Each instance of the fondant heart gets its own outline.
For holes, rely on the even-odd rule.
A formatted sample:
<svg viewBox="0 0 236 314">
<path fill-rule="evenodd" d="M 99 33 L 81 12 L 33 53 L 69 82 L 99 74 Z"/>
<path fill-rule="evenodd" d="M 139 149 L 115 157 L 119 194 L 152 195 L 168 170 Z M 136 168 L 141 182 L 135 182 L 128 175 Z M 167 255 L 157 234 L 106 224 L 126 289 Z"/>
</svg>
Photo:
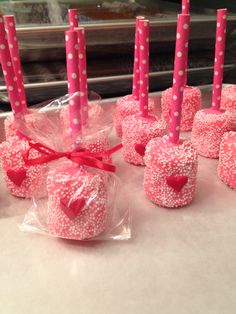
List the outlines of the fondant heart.
<svg viewBox="0 0 236 314">
<path fill-rule="evenodd" d="M 145 148 L 147 147 L 142 144 L 136 144 L 135 147 L 135 151 L 140 155 L 143 157 L 145 154 Z"/>
<path fill-rule="evenodd" d="M 6 173 L 8 177 L 13 183 L 19 187 L 20 187 L 22 183 L 26 178 L 26 170 L 24 169 L 15 170 L 9 169 Z"/>
<path fill-rule="evenodd" d="M 84 198 L 79 198 L 73 201 L 69 201 L 64 199 L 61 200 L 62 208 L 63 212 L 71 219 L 75 219 L 79 214 L 84 206 L 85 206 L 86 202 Z"/>
<path fill-rule="evenodd" d="M 166 177 L 166 181 L 168 185 L 178 192 L 180 192 L 184 186 L 188 181 L 188 177 L 186 176 L 168 176 L 170 177 Z"/>
</svg>

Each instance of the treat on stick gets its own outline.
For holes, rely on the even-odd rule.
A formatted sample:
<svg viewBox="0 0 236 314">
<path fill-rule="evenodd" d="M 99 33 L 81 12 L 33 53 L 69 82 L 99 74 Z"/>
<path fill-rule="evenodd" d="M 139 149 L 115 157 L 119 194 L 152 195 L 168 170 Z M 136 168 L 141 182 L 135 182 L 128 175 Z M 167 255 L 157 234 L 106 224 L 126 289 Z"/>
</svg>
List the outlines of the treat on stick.
<svg viewBox="0 0 236 314">
<path fill-rule="evenodd" d="M 72 131 L 72 137 L 70 136 L 70 140 L 66 141 L 64 149 L 69 149 L 68 144 L 71 144 L 71 138 L 76 147 L 85 148 L 90 150 L 95 153 L 101 152 L 109 148 L 108 134 L 103 130 L 95 130 L 95 126 L 89 124 L 89 119 L 93 124 L 94 122 L 93 118 L 87 114 L 88 100 L 86 70 L 85 47 L 85 38 L 83 33 L 83 29 L 79 28 L 72 31 L 67 31 L 66 36 L 67 69 L 69 92 L 71 98 L 69 101 L 69 106 L 64 108 L 61 112 L 61 121 L 64 128 L 68 126 L 68 107 L 69 107 L 69 117 L 70 127 Z M 79 54 L 77 50 L 78 46 L 78 36 L 80 36 L 79 45 L 83 44 L 83 48 L 79 48 Z M 81 64 L 79 59 L 84 61 Z M 78 80 L 80 76 L 81 81 Z M 79 66 L 80 64 L 80 72 L 79 70 Z"/>
<path fill-rule="evenodd" d="M 89 101 L 88 98 L 87 75 L 86 51 L 85 31 L 84 28 L 78 27 L 80 28 L 74 28 L 78 33 L 78 44 L 76 47 L 78 54 L 78 64 L 79 78 L 78 78 L 80 94 L 81 116 L 81 126 L 86 127 L 90 126 L 87 124 L 93 125 L 101 123 L 104 117 L 104 112 L 103 108 L 99 105 L 98 101 Z M 69 117 L 68 106 L 65 106 L 61 111 L 61 119 L 64 130 L 69 128 Z"/>
<path fill-rule="evenodd" d="M 217 11 L 216 41 L 215 50 L 214 78 L 212 96 L 212 104 L 211 108 L 198 111 L 194 119 L 192 135 L 192 144 L 196 147 L 198 154 L 210 158 L 218 158 L 221 140 L 224 133 L 230 131 L 236 130 L 236 112 L 224 111 L 220 109 L 223 75 L 224 57 L 225 51 L 226 29 L 227 9 L 221 9 Z"/>
<path fill-rule="evenodd" d="M 133 94 L 122 97 L 117 100 L 116 107 L 113 114 L 113 121 L 117 136 L 122 138 L 122 123 L 125 118 L 132 115 L 138 114 L 140 111 L 139 103 L 140 87 L 140 44 L 139 40 L 140 36 L 139 31 L 139 22 L 145 18 L 139 15 L 136 19 L 135 39 L 134 54 L 133 76 L 132 93 Z M 154 101 L 150 98 L 148 101 L 148 108 L 151 113 L 154 107 Z"/>
<path fill-rule="evenodd" d="M 201 92 L 199 88 L 190 86 L 187 85 L 187 79 L 188 57 L 187 53 L 185 66 L 184 85 L 183 95 L 182 112 L 181 119 L 180 130 L 185 132 L 187 131 L 191 131 L 195 114 L 201 107 Z M 161 100 L 162 114 L 163 119 L 167 121 L 169 120 L 169 116 L 170 108 L 172 100 L 172 95 L 173 91 L 171 87 L 162 92 Z M 189 14 L 190 8 L 190 0 L 182 0 L 182 14 Z M 177 52 L 178 58 L 181 58 L 181 52 Z M 188 50 L 188 40 L 185 44 L 186 46 L 186 50 Z"/>
<path fill-rule="evenodd" d="M 74 28 L 78 28 L 78 19 L 79 15 L 78 14 L 78 10 L 74 8 L 75 9 L 68 9 L 68 16 L 70 28 L 70 30 L 74 30 Z"/>
<path fill-rule="evenodd" d="M 145 154 L 145 160 L 146 166 L 144 174 L 144 187 L 145 193 L 150 200 L 160 206 L 171 208 L 184 206 L 190 203 L 194 198 L 196 186 L 197 160 L 197 154 L 190 141 L 179 139 L 181 115 L 181 107 L 183 100 L 183 91 L 185 75 L 185 65 L 187 52 L 186 45 L 188 41 L 190 17 L 189 15 L 180 14 L 178 17 L 176 42 L 174 74 L 174 81 L 172 91 L 171 114 L 169 130 L 169 135 L 162 138 L 157 138 L 153 139 L 148 143 Z M 181 57 L 179 56 L 181 52 Z"/>
<path fill-rule="evenodd" d="M 49 173 L 47 181 L 48 197 L 48 212 L 47 221 L 50 232 L 56 236 L 70 239 L 83 240 L 94 237 L 101 233 L 105 228 L 108 214 L 107 206 L 108 200 L 108 196 L 105 175 L 91 172 L 82 167 L 66 163 L 61 165 Z"/>
<path fill-rule="evenodd" d="M 236 132 L 227 132 L 223 135 L 222 140 L 220 146 L 219 160 L 218 169 L 218 175 L 221 180 L 231 188 L 236 190 Z"/>
<path fill-rule="evenodd" d="M 140 114 L 132 115 L 125 118 L 122 124 L 122 133 L 123 155 L 126 161 L 133 164 L 138 165 L 144 165 L 144 160 L 145 148 L 148 142 L 153 138 L 164 135 L 166 133 L 167 125 L 165 121 L 159 119 L 155 116 L 149 114 L 148 105 L 148 97 L 149 75 L 149 20 L 140 20 L 139 24 L 140 28 L 140 89 L 139 94 Z"/>
<path fill-rule="evenodd" d="M 224 87 L 223 87 L 222 91 L 221 102 L 221 109 L 226 110 L 236 110 L 236 85 L 228 85 Z"/>
<path fill-rule="evenodd" d="M 47 195 L 46 187 L 45 182 L 47 175 L 48 168 L 47 164 L 27 166 L 24 161 L 23 156 L 29 149 L 29 144 L 27 140 L 21 139 L 21 140 L 17 137 L 11 137 L 6 141 L 2 142 L 0 145 L 0 157 L 4 174 L 4 176 L 7 186 L 10 191 L 12 195 L 19 197 L 26 198 L 30 198 L 34 196 L 39 197 L 43 197 Z M 39 152 L 35 150 L 31 150 L 30 155 L 33 158 L 37 158 L 41 156 Z"/>
</svg>

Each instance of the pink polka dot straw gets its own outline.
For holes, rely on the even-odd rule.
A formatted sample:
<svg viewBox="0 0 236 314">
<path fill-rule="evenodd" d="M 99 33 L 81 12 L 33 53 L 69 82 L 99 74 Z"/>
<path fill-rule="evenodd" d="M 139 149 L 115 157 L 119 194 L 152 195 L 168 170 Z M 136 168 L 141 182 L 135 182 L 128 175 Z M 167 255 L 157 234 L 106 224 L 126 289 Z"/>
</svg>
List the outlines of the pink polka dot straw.
<svg viewBox="0 0 236 314">
<path fill-rule="evenodd" d="M 66 47 L 66 62 L 67 66 L 68 88 L 68 92 L 71 96 L 71 99 L 69 101 L 69 116 L 70 126 L 72 134 L 72 138 L 75 139 L 81 129 L 80 103 L 79 92 L 79 82 L 78 59 L 78 40 L 77 31 L 73 30 L 65 31 Z"/>
<path fill-rule="evenodd" d="M 10 102 L 12 109 L 13 113 L 16 114 L 20 113 L 23 111 L 18 91 L 17 82 L 16 84 L 17 79 L 15 76 L 10 53 L 8 44 L 7 39 L 6 31 L 5 31 L 3 19 L 2 15 L 0 15 L 0 59 L 6 85 Z"/>
<path fill-rule="evenodd" d="M 148 115 L 148 102 L 149 80 L 149 33 L 150 29 L 149 20 L 144 19 L 146 20 L 141 20 L 139 21 L 140 33 L 140 82 L 140 90 L 139 94 L 140 102 L 140 109 L 143 117 L 147 117 Z"/>
<path fill-rule="evenodd" d="M 217 12 L 216 38 L 215 47 L 215 56 L 214 71 L 213 82 L 212 103 L 212 109 L 216 110 L 220 110 L 221 98 L 223 75 L 224 60 L 225 52 L 226 35 L 227 13 L 227 9 L 218 9 Z"/>
<path fill-rule="evenodd" d="M 73 30 L 74 28 L 78 28 L 78 10 L 76 9 L 69 9 L 68 12 L 69 22 L 70 26 L 70 30 Z"/>
<path fill-rule="evenodd" d="M 190 14 L 190 0 L 182 0 L 182 14 Z M 185 76 L 184 87 L 186 87 L 187 83 L 187 78 L 188 72 L 187 74 L 188 64 L 188 54 L 187 52 L 186 59 L 186 63 L 185 68 L 186 66 Z M 188 48 L 189 47 L 185 48 L 188 49 Z"/>
<path fill-rule="evenodd" d="M 133 79 L 132 94 L 134 98 L 134 99 L 138 100 L 139 98 L 139 86 L 140 74 L 139 63 L 140 51 L 139 46 L 140 48 L 140 42 L 139 37 L 140 39 L 139 32 L 139 22 L 145 18 L 141 16 L 137 16 L 139 17 L 136 17 L 135 40 L 134 53 L 133 74 Z"/>
<path fill-rule="evenodd" d="M 17 79 L 17 83 L 19 96 L 21 101 L 21 105 L 22 111 L 26 112 L 27 110 L 26 96 L 25 91 L 23 78 L 19 51 L 18 46 L 18 42 L 15 23 L 14 16 L 4 16 L 4 18 L 8 39 L 8 43 L 10 51 L 11 58 L 15 75 Z"/>
<path fill-rule="evenodd" d="M 186 62 L 186 57 L 188 52 L 187 48 L 189 37 L 190 14 L 179 14 L 177 24 L 176 44 L 175 51 L 174 74 L 172 92 L 172 97 L 170 117 L 169 132 L 169 140 L 173 143 L 178 143 L 179 139 L 180 128 L 181 114 L 181 109 L 183 98 L 184 82 L 186 67 L 185 68 Z"/>
<path fill-rule="evenodd" d="M 182 0 L 182 14 L 190 14 L 190 0 Z"/>
<path fill-rule="evenodd" d="M 76 30 L 78 30 L 78 52 L 79 72 L 79 77 L 80 91 L 81 111 L 81 121 L 82 125 L 86 125 L 88 121 L 88 100 L 87 79 L 87 73 L 86 52 L 86 45 L 85 32 L 84 28 L 80 27 Z"/>
</svg>

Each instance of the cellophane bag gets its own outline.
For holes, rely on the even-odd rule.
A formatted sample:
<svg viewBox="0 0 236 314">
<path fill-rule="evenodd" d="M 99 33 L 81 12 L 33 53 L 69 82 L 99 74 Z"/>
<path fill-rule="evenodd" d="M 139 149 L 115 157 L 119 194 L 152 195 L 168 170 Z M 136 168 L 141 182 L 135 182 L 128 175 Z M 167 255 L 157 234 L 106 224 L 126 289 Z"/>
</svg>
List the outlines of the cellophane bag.
<svg viewBox="0 0 236 314">
<path fill-rule="evenodd" d="M 131 237 L 130 226 L 131 222 L 128 196 L 123 185 L 115 174 L 115 167 L 111 162 L 111 155 L 117 151 L 122 146 L 110 147 L 108 137 L 112 127 L 110 108 L 96 123 L 94 121 L 83 130 L 73 142 L 67 129 L 64 125 L 65 122 L 61 116 L 72 96 L 67 95 L 29 113 L 31 116 L 30 121 L 35 121 L 29 125 L 25 119 L 15 119 L 15 126 L 21 138 L 28 141 L 30 147 L 23 157 L 27 166 L 47 164 L 49 169 L 45 178 L 44 187 L 47 195 L 43 197 L 32 196 L 32 205 L 25 216 L 20 228 L 24 231 L 38 233 L 60 238 L 76 240 L 125 240 Z M 37 151 L 37 155 L 32 154 L 32 151 Z"/>
</svg>

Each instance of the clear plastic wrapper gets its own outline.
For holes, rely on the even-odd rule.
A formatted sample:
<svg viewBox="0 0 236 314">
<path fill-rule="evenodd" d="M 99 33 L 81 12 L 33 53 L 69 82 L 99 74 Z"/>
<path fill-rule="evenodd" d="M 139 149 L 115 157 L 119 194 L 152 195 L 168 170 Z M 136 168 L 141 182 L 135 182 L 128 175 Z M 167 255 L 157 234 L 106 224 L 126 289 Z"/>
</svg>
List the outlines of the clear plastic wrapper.
<svg viewBox="0 0 236 314">
<path fill-rule="evenodd" d="M 32 205 L 25 217 L 20 230 L 31 232 L 35 232 L 65 239 L 80 240 L 103 240 L 108 239 L 124 240 L 130 238 L 130 209 L 127 195 L 118 177 L 114 174 L 115 166 L 111 164 L 111 155 L 121 148 L 120 145 L 110 148 L 108 136 L 112 128 L 112 121 L 108 119 L 110 112 L 105 111 L 96 123 L 91 119 L 90 124 L 82 129 L 80 133 L 74 141 L 70 138 L 70 129 L 62 127 L 61 113 L 73 96 L 66 96 L 52 102 L 45 106 L 30 112 L 32 123 L 28 124 L 26 119 L 15 119 L 14 126 L 17 130 L 19 137 L 18 141 L 28 141 L 29 148 L 21 153 L 26 167 L 32 167 L 47 166 L 47 170 L 42 187 L 46 194 L 40 195 L 40 188 L 35 195 L 32 195 Z"/>
</svg>

